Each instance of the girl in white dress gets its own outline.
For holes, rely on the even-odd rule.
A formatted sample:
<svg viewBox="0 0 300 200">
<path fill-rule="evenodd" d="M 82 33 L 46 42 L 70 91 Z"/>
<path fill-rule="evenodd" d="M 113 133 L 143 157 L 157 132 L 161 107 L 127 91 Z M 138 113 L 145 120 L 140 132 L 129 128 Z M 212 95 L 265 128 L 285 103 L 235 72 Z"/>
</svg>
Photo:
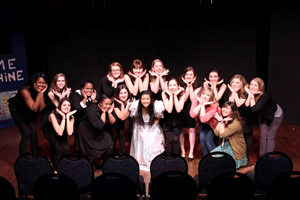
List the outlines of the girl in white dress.
<svg viewBox="0 0 300 200">
<path fill-rule="evenodd" d="M 159 124 L 160 118 L 163 118 L 163 114 L 165 109 L 162 101 L 154 100 L 151 95 L 151 92 L 147 90 L 141 92 L 140 99 L 133 102 L 129 108 L 130 112 L 130 116 L 134 118 L 133 130 L 133 134 L 131 142 L 130 155 L 134 157 L 138 161 L 140 168 L 140 170 L 149 171 L 151 162 L 156 156 L 164 152 L 164 140 L 163 131 Z"/>
</svg>

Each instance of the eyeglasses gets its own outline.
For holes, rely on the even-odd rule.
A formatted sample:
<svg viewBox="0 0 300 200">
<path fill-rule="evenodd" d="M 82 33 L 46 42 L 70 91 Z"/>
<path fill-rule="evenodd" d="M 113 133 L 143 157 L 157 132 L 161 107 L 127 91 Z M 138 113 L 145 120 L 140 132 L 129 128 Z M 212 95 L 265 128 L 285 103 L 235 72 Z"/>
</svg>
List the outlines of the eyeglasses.
<svg viewBox="0 0 300 200">
<path fill-rule="evenodd" d="M 117 72 L 121 70 L 119 69 L 113 69 L 110 71 L 115 72 Z"/>
</svg>

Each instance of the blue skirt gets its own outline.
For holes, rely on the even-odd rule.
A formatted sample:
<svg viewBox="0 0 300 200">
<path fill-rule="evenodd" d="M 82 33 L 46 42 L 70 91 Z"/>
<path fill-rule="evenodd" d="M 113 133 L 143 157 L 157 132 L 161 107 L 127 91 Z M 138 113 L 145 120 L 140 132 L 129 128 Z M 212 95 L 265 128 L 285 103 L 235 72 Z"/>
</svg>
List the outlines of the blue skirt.
<svg viewBox="0 0 300 200">
<path fill-rule="evenodd" d="M 247 164 L 248 161 L 247 156 L 245 156 L 241 159 L 237 160 L 235 157 L 231 146 L 229 140 L 225 140 L 224 145 L 220 145 L 210 152 L 223 152 L 227 153 L 232 156 L 236 163 L 236 168 L 240 168 L 242 166 L 248 165 Z M 217 156 L 218 158 L 218 155 L 215 156 Z M 220 155 L 221 156 L 220 154 L 219 157 Z"/>
</svg>

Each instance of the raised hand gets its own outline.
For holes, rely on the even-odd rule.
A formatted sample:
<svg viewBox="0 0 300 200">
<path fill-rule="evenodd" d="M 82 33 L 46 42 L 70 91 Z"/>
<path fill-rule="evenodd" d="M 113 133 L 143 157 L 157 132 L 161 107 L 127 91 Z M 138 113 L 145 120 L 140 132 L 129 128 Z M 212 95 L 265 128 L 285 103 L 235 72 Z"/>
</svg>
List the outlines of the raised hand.
<svg viewBox="0 0 300 200">
<path fill-rule="evenodd" d="M 214 102 L 210 101 L 208 102 L 206 102 L 202 103 L 203 106 L 212 104 Z"/>
<path fill-rule="evenodd" d="M 100 104 L 98 104 L 98 108 L 104 113 L 107 111 L 101 107 Z"/>
<path fill-rule="evenodd" d="M 205 83 L 212 85 L 210 81 L 208 81 L 205 77 L 204 79 Z"/>
<path fill-rule="evenodd" d="M 87 95 L 85 89 L 82 89 L 81 91 L 81 95 L 82 95 L 84 99 L 87 99 Z"/>
<path fill-rule="evenodd" d="M 56 90 L 52 90 L 53 94 L 55 94 L 58 98 L 59 96 L 59 100 L 61 100 L 63 97 L 63 95 L 57 91 Z"/>
<path fill-rule="evenodd" d="M 169 72 L 168 68 L 167 70 L 163 71 L 160 76 L 167 76 Z"/>
<path fill-rule="evenodd" d="M 96 99 L 97 94 L 96 90 L 93 90 L 93 92 L 91 96 L 92 101 Z"/>
<path fill-rule="evenodd" d="M 223 118 L 220 114 L 216 112 L 214 115 L 214 119 L 215 117 L 218 121 L 222 121 L 223 119 Z"/>
<path fill-rule="evenodd" d="M 139 77 L 141 78 L 146 74 L 147 70 L 144 70 L 140 75 Z"/>
<path fill-rule="evenodd" d="M 197 96 L 197 99 L 200 105 L 204 104 L 203 103 L 200 97 Z"/>
<path fill-rule="evenodd" d="M 114 101 L 115 101 L 121 105 L 124 104 L 123 102 L 115 98 L 114 97 Z"/>
<path fill-rule="evenodd" d="M 183 77 L 181 78 L 184 83 L 188 86 L 190 85 Z"/>
<path fill-rule="evenodd" d="M 68 88 L 62 92 L 62 96 L 64 97 L 68 96 L 71 92 L 71 88 Z"/>
<path fill-rule="evenodd" d="M 114 82 L 114 78 L 108 75 L 107 74 L 107 78 L 110 82 Z"/>
<path fill-rule="evenodd" d="M 73 119 L 73 114 L 77 112 L 77 110 L 72 110 L 74 111 L 71 111 L 65 115 L 67 116 L 65 117 L 69 118 L 71 116 Z"/>
<path fill-rule="evenodd" d="M 158 77 L 158 74 L 154 72 L 153 72 L 150 70 L 148 70 L 148 72 L 151 76 L 155 76 Z"/>
<path fill-rule="evenodd" d="M 129 71 L 128 74 L 130 76 L 136 79 L 139 77 Z"/>
<path fill-rule="evenodd" d="M 111 114 L 114 108 L 114 103 L 112 103 L 111 108 L 107 111 L 110 115 Z"/>
<path fill-rule="evenodd" d="M 221 80 L 215 84 L 219 85 L 224 82 L 224 79 Z"/>
<path fill-rule="evenodd" d="M 251 93 L 248 87 L 246 85 L 244 89 L 245 89 L 245 91 L 249 94 L 247 95 L 251 95 Z"/>
<path fill-rule="evenodd" d="M 228 118 L 224 118 L 223 121 L 224 124 L 227 124 L 228 122 L 233 120 L 233 118 L 227 117 Z"/>
<path fill-rule="evenodd" d="M 65 114 L 60 110 L 57 108 L 56 109 L 57 113 L 58 113 L 62 116 L 63 120 L 65 118 Z"/>
<path fill-rule="evenodd" d="M 182 87 L 179 87 L 175 94 L 173 95 L 176 96 L 180 93 L 180 92 L 184 90 Z"/>
</svg>

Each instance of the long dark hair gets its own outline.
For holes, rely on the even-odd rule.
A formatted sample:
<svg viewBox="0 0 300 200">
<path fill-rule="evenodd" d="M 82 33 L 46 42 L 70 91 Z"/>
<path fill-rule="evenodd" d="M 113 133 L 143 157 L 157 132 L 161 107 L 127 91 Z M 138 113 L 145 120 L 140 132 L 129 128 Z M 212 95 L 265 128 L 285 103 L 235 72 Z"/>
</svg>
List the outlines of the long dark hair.
<svg viewBox="0 0 300 200">
<path fill-rule="evenodd" d="M 177 83 L 178 87 L 178 90 L 180 86 L 180 82 L 178 78 L 174 77 L 170 77 L 167 82 L 167 87 L 169 87 L 169 82 L 173 80 Z M 184 91 L 182 91 L 178 94 L 177 98 L 178 96 L 178 99 L 183 95 Z M 166 92 L 166 94 L 169 100 L 169 98 L 170 98 L 168 94 Z"/>
<path fill-rule="evenodd" d="M 128 97 L 127 100 L 131 98 L 131 94 L 129 90 L 125 84 L 122 84 L 118 86 L 114 94 L 114 98 L 118 99 L 119 100 L 120 100 L 119 95 L 121 90 L 126 89 L 128 93 Z"/>
<path fill-rule="evenodd" d="M 231 113 L 230 118 L 234 119 L 232 121 L 235 119 L 237 119 L 243 127 L 243 124 L 244 126 L 243 120 L 239 113 L 238 109 L 235 103 L 230 101 L 226 101 L 228 102 L 224 102 L 222 106 L 223 107 L 225 107 L 230 106 L 232 111 L 232 115 Z"/>
<path fill-rule="evenodd" d="M 57 120 L 58 124 L 60 124 L 62 120 L 62 116 L 57 112 L 56 107 L 53 111 L 53 113 L 55 116 Z M 71 105 L 71 103 L 68 98 L 62 98 L 58 103 L 57 110 L 58 108 L 61 112 L 61 107 L 63 102 L 66 101 L 68 101 Z"/>
<path fill-rule="evenodd" d="M 185 76 L 187 72 L 192 71 L 194 75 L 195 78 L 196 76 L 196 78 L 193 84 L 192 85 L 193 89 L 196 89 L 198 86 L 198 78 L 196 74 L 196 72 L 193 67 L 189 66 L 190 67 L 185 68 L 183 73 L 180 78 L 186 79 L 185 78 Z M 183 86 L 185 90 L 187 86 L 183 81 L 184 86 Z"/>
<path fill-rule="evenodd" d="M 142 109 L 143 105 L 141 103 L 141 99 L 143 95 L 149 95 L 151 101 L 148 107 L 149 121 L 149 125 L 151 126 L 155 122 L 154 107 L 154 100 L 150 91 L 149 90 L 145 90 L 140 93 L 140 97 L 138 106 L 137 115 L 137 122 L 138 124 L 143 126 L 145 123 L 142 116 Z"/>
</svg>

